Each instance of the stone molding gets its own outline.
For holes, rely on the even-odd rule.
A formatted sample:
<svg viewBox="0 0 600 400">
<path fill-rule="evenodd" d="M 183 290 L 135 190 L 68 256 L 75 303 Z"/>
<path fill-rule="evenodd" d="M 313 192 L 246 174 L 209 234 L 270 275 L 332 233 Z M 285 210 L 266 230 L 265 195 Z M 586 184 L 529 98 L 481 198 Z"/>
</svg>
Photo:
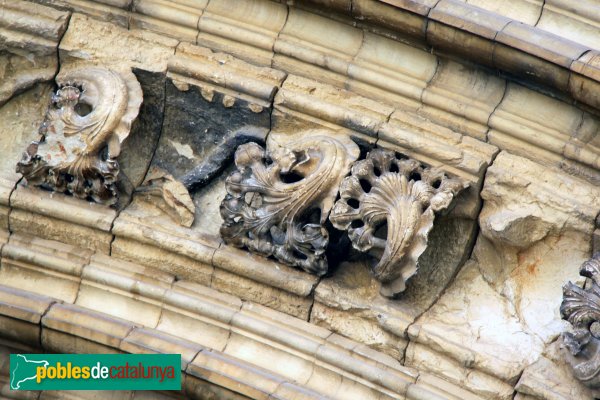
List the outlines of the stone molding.
<svg viewBox="0 0 600 400">
<path fill-rule="evenodd" d="M 443 383 L 433 376 L 403 366 L 392 358 L 306 322 L 185 280 L 176 281 L 173 275 L 104 255 L 82 252 L 75 247 L 13 233 L 3 249 L 2 285 L 0 291 L 0 335 L 17 342 L 55 352 L 182 352 L 182 368 L 185 373 L 184 392 L 193 398 L 201 396 L 196 378 L 252 398 L 349 398 L 446 399 L 480 399 L 465 390 Z M 37 282 L 23 290 L 10 276 L 28 276 Z M 338 381 L 336 385 L 322 385 L 322 379 Z M 11 334 L 18 327 L 19 336 Z M 38 252 L 45 247 L 49 252 Z M 62 282 L 61 289 L 54 284 Z"/>
<path fill-rule="evenodd" d="M 539 93 L 481 70 L 445 60 L 441 57 L 389 38 L 340 23 L 332 24 L 330 19 L 298 10 L 296 18 L 305 18 L 306 23 L 281 29 L 293 37 L 307 38 L 292 40 L 293 46 L 285 55 L 277 53 L 266 63 L 244 57 L 249 52 L 228 46 L 215 49 L 226 51 L 237 57 L 274 68 L 269 77 L 254 74 L 240 69 L 232 61 L 230 70 L 226 64 L 217 67 L 225 74 L 220 82 L 211 82 L 210 74 L 215 71 L 211 65 L 216 57 L 184 42 L 177 47 L 177 55 L 171 63 L 172 74 L 201 81 L 209 90 L 218 85 L 232 93 L 249 93 L 251 102 L 266 108 L 264 100 L 279 91 L 268 92 L 268 85 L 284 89 L 289 77 L 280 83 L 287 73 L 314 78 L 336 87 L 341 87 L 390 107 L 405 125 L 413 116 L 425 118 L 443 130 L 449 128 L 460 135 L 474 138 L 563 169 L 594 182 L 600 179 L 596 171 L 598 148 L 591 134 L 599 122 L 594 115 L 567 103 Z M 348 44 L 350 53 L 342 57 L 344 66 L 335 66 L 338 61 L 319 62 L 335 44 L 317 41 L 331 40 L 334 30 L 339 39 Z M 66 57 L 79 57 L 77 49 L 85 44 L 75 42 L 68 34 L 60 47 Z M 575 76 L 569 82 L 584 79 L 577 89 L 579 95 L 586 92 L 592 93 L 593 79 Z M 573 68 L 592 72 L 585 60 L 593 61 L 589 52 L 579 61 L 572 59 Z M 560 133 L 553 127 L 548 127 L 546 113 L 553 107 L 552 118 L 559 119 Z M 145 38 L 159 42 L 167 39 L 151 38 L 146 31 L 131 30 L 127 35 L 124 28 L 122 36 L 138 36 L 145 32 Z M 244 78 L 268 83 L 267 87 L 255 86 L 244 88 Z M 87 31 L 105 29 L 100 22 L 85 21 Z M 74 14 L 71 30 L 76 31 L 83 23 L 81 16 Z M 328 35 L 308 35 L 319 26 L 328 26 Z M 332 107 L 318 111 L 327 119 L 336 118 Z M 264 1 L 257 0 L 253 3 L 256 10 L 268 11 Z M 243 43 L 246 35 L 234 36 L 238 43 Z M 111 58 L 117 55 L 96 53 L 101 58 Z M 456 7 L 474 7 L 457 1 Z M 297 98 L 310 108 L 317 107 L 306 103 L 306 99 Z M 469 54 L 479 54 L 474 49 L 468 49 Z M 239 26 L 245 27 L 253 21 L 249 20 Z M 387 141 L 394 134 L 387 134 L 383 139 Z M 458 159 L 450 156 L 444 163 Z M 306 32 L 289 31 L 302 28 Z M 369 128 L 375 137 L 380 134 Z M 382 88 L 380 82 L 390 83 Z M 381 129 L 381 133 L 387 133 L 388 129 Z M 568 43 L 564 48 L 573 48 Z"/>
<path fill-rule="evenodd" d="M 314 25 L 320 18 L 275 2 L 256 0 L 245 0 L 230 8 L 230 0 L 191 2 L 184 0 L 151 0 L 101 1 L 61 0 L 51 5 L 101 18 L 106 17 L 124 27 L 148 29 L 186 41 L 214 48 L 254 62 L 282 67 L 294 58 L 299 59 L 308 66 L 316 62 L 317 48 L 328 49 L 333 53 L 352 48 L 353 42 L 362 40 L 361 29 L 352 29 L 343 25 L 357 24 L 361 28 L 396 39 L 406 35 L 437 50 L 473 60 L 516 75 L 536 80 L 547 86 L 570 94 L 576 100 L 598 109 L 600 102 L 595 94 L 598 83 L 595 64 L 597 50 L 591 47 L 597 38 L 592 27 L 596 26 L 598 18 L 589 2 L 580 3 L 574 8 L 561 0 L 549 1 L 538 5 L 538 9 L 530 11 L 531 2 L 520 1 L 510 7 L 483 0 L 444 0 L 440 1 L 422 0 L 402 1 L 356 0 L 335 2 L 320 0 L 300 0 L 299 6 L 306 4 L 311 12 L 324 12 L 322 6 L 342 13 L 346 22 L 340 23 L 335 34 L 316 36 L 312 45 L 308 45 Z M 328 60 L 330 81 L 336 81 L 335 74 L 353 74 L 346 64 L 356 53 Z M 286 45 L 286 32 L 308 43 Z M 525 23 L 534 23 L 531 12 L 536 13 L 537 28 L 514 20 L 524 19 Z M 347 46 L 328 46 L 325 40 L 334 43 L 347 43 Z M 565 35 L 565 25 L 574 28 L 571 35 Z M 305 31 L 294 33 L 294 24 Z M 265 20 L 265 15 L 277 15 L 278 17 Z M 54 3 L 47 0 L 35 0 L 45 4 Z M 401 43 L 394 40 L 396 47 L 403 47 Z M 303 19 L 302 26 L 293 23 Z M 546 49 L 543 43 L 554 43 Z M 365 40 L 370 34 L 364 33 Z"/>
<path fill-rule="evenodd" d="M 112 238 L 111 229 L 117 214 L 115 210 L 99 204 L 84 203 L 70 196 L 58 193 L 54 194 L 50 192 L 39 189 L 27 187 L 21 184 L 16 187 L 10 198 L 10 213 L 8 222 L 11 231 L 29 232 L 43 238 L 53 238 L 71 244 L 75 244 L 81 247 L 100 251 L 109 254 Z"/>
<path fill-rule="evenodd" d="M 0 4 L 1 11 L 0 16 L 0 76 L 0 106 L 5 104 L 9 99 L 41 82 L 51 81 L 54 77 L 58 70 L 58 59 L 56 50 L 60 40 L 66 29 L 69 21 L 69 12 L 57 11 L 53 8 L 17 0 L 2 0 Z M 8 225 L 9 198 L 14 186 L 13 180 L 17 177 L 12 168 L 0 175 L 0 229 L 5 229 Z M 40 90 L 37 95 L 43 95 L 45 90 Z M 7 147 L 5 151 L 13 150 Z"/>
<path fill-rule="evenodd" d="M 284 72 L 274 69 L 256 66 L 226 54 L 215 52 L 205 47 L 199 47 L 186 43 L 182 43 L 177 46 L 176 55 L 170 59 L 168 65 L 168 76 L 181 85 L 190 84 L 203 88 L 203 96 L 211 100 L 215 90 L 225 93 L 233 97 L 249 100 L 251 108 L 269 107 L 272 103 L 276 93 L 286 76 Z"/>
<path fill-rule="evenodd" d="M 14 95 L 27 89 L 40 82 L 51 81 L 57 72 L 58 68 L 58 61 L 56 49 L 61 38 L 67 28 L 70 13 L 58 11 L 53 8 L 17 0 L 3 0 L 0 4 L 2 11 L 0 15 L 0 63 L 2 67 L 0 86 L 0 106 Z"/>
</svg>

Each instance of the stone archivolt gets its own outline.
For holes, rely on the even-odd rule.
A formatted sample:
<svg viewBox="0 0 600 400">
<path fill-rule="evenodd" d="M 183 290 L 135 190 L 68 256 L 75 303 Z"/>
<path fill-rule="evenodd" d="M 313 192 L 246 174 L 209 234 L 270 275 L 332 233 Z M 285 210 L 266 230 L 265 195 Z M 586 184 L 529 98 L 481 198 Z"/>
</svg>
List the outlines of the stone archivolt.
<svg viewBox="0 0 600 400">
<path fill-rule="evenodd" d="M 79 65 L 61 72 L 56 80 L 59 88 L 53 98 L 40 132 L 40 139 L 29 145 L 17 167 L 17 172 L 21 172 L 29 184 L 40 186 L 59 192 L 70 193 L 79 198 L 85 199 L 90 198 L 97 202 L 109 205 L 116 204 L 118 195 L 115 185 L 119 171 L 119 165 L 117 161 L 123 141 L 127 138 L 133 121 L 137 116 L 142 98 L 141 88 L 131 71 L 119 72 L 103 67 Z"/>
<path fill-rule="evenodd" d="M 246 351 L 248 344 L 238 345 L 240 321 L 245 321 L 243 307 L 254 301 L 305 320 L 330 329 L 315 340 L 311 360 L 334 358 L 321 340 L 330 340 L 365 351 L 329 333 L 335 331 L 377 349 L 378 363 L 382 352 L 420 370 L 416 383 L 405 392 L 394 386 L 368 396 L 356 391 L 357 381 L 373 386 L 381 380 L 377 369 L 369 376 L 335 378 L 353 388 L 347 391 L 313 381 L 320 394 L 338 398 L 481 399 L 523 400 L 592 398 L 588 389 L 562 370 L 565 363 L 546 350 L 563 328 L 557 312 L 561 285 L 589 254 L 599 206 L 598 183 L 598 52 L 474 6 L 488 1 L 436 1 L 317 0 L 289 2 L 214 0 L 191 3 L 185 0 L 37 1 L 67 9 L 49 34 L 8 13 L 0 14 L 0 39 L 13 32 L 47 38 L 48 69 L 21 85 L 13 85 L 14 67 L 0 84 L 0 103 L 39 80 L 51 81 L 61 56 L 62 68 L 81 58 L 102 64 L 134 66 L 144 90 L 145 119 L 141 112 L 136 147 L 145 142 L 150 150 L 137 158 L 147 160 L 134 166 L 149 184 L 123 212 L 18 185 L 17 179 L 0 177 L 1 284 L 47 295 L 104 313 L 112 295 L 134 298 L 131 307 L 111 307 L 117 318 L 134 318 L 135 323 L 179 337 L 207 340 L 206 349 L 220 348 L 198 332 L 209 332 L 205 326 L 189 324 L 199 310 L 213 311 L 216 307 L 196 305 L 168 288 L 179 286 L 181 291 L 201 293 L 205 286 L 242 297 L 242 313 L 223 315 L 221 322 L 237 326 L 214 335 L 215 340 L 232 339 L 225 349 L 247 359 L 250 371 L 291 363 Z M 224 179 L 218 179 L 186 197 L 173 171 L 151 180 L 149 155 L 166 146 L 174 127 L 158 119 L 192 99 L 197 91 L 210 104 L 196 116 L 191 109 L 180 115 L 198 128 L 178 142 L 175 165 L 207 159 L 203 140 L 187 140 L 211 131 L 220 136 L 235 119 L 221 111 L 220 103 L 234 114 L 245 108 L 265 119 L 239 118 L 239 126 L 260 125 L 269 144 L 277 136 L 324 127 L 332 137 L 348 136 L 367 147 L 391 148 L 467 182 L 470 186 L 450 214 L 436 219 L 420 269 L 403 295 L 391 300 L 380 296 L 362 263 L 347 262 L 330 278 L 321 280 L 277 262 L 223 245 L 217 236 L 218 200 L 210 213 L 202 199 L 224 195 Z M 64 242 L 110 254 L 121 270 L 119 255 L 173 275 L 155 287 L 138 283 L 161 275 L 140 265 L 128 280 L 121 271 L 110 278 L 112 288 L 97 290 L 107 280 L 103 265 L 81 267 L 71 256 L 84 254 L 80 248 L 65 252 Z M 300 227 L 309 226 L 319 235 L 305 248 L 312 257 L 327 235 L 325 213 L 312 220 L 311 203 L 332 205 L 335 193 L 324 203 L 316 192 L 295 214 Z M 273 347 L 286 356 L 308 346 L 290 330 L 291 350 L 281 349 L 281 322 L 251 332 L 262 341 L 272 333 Z M 272 68 L 270 73 L 208 52 L 187 57 L 186 42 L 199 43 Z M 266 172 L 277 159 L 293 170 L 307 166 L 270 146 L 256 163 Z M 527 88 L 477 67 L 446 60 L 444 53 L 491 66 L 526 79 Z M 433 194 L 427 205 L 422 196 L 412 196 L 412 220 L 417 228 L 431 216 Z M 581 337 L 577 365 L 593 362 L 595 323 Z M 202 207 L 192 230 L 178 226 L 159 210 L 153 215 L 136 201 L 144 196 L 187 228 L 192 222 L 194 202 Z M 286 377 L 302 385 L 318 376 L 318 369 L 293 368 Z M 531 21 L 549 22 L 560 1 L 541 3 Z M 268 240 L 287 240 L 285 217 L 269 227 Z M 24 232 L 57 241 L 40 257 L 41 244 L 17 237 Z M 534 81 L 571 95 L 572 99 L 536 93 Z M 316 172 L 312 170 L 300 180 L 279 178 L 279 184 L 300 188 Z M 399 188 L 415 192 L 422 180 L 395 178 Z M 405 260 L 415 259 L 424 236 L 414 235 Z M 174 301 L 187 307 L 182 322 L 172 322 Z M 31 2 L 4 1 L 0 9 L 21 10 Z M 36 51 L 17 46 L 20 52 L 7 51 L 24 62 Z M 50 350 L 74 348 L 57 346 L 60 336 L 43 336 Z M 205 379 L 206 350 L 198 357 L 198 377 Z M 422 41 L 413 46 L 396 40 L 406 32 Z M 54 316 L 41 311 L 35 318 L 48 327 Z M 360 21 L 327 15 L 335 7 Z M 332 190 L 337 191 L 353 160 L 349 161 Z M 249 215 L 261 209 L 257 200 L 248 204 Z M 386 248 L 371 251 L 378 261 L 391 241 L 387 236 Z M 581 3 L 571 16 L 581 16 L 588 7 Z M 20 150 L 31 139 L 14 136 Z M 275 312 L 260 318 L 279 321 L 283 315 Z M 363 363 L 350 364 L 355 371 L 370 371 Z M 412 293 L 413 288 L 429 297 L 425 303 Z M 164 317 L 155 312 L 156 304 L 166 304 Z M 2 110 L 13 119 L 15 102 Z M 20 309 L 8 302 L 9 319 Z M 78 319 L 74 309 L 65 309 L 66 317 Z M 433 386 L 435 394 L 423 393 L 423 384 Z M 570 100 L 580 101 L 597 110 L 573 105 Z M 304 149 L 285 146 L 296 157 Z M 31 335 L 33 345 L 40 340 L 39 329 Z M 156 136 L 147 135 L 148 124 L 156 127 Z M 581 288 L 580 298 L 597 295 Z M 148 298 L 140 300 L 138 291 L 148 289 Z M 197 316 L 202 322 L 216 317 L 211 314 Z M 248 397 L 259 397 L 255 391 L 240 392 Z M 451 253 L 457 267 L 447 268 Z M 595 308 L 595 300 L 577 306 Z M 59 253 L 73 262 L 53 259 Z M 448 280 L 440 279 L 440 270 L 446 270 Z M 182 282 L 182 275 L 200 285 Z M 404 311 L 418 303 L 413 314 Z M 442 252 L 444 245 L 458 252 Z M 130 176 L 124 160 L 122 173 Z"/>
<path fill-rule="evenodd" d="M 417 161 L 384 149 L 375 149 L 368 154 L 365 160 L 357 161 L 352 167 L 352 175 L 343 180 L 340 190 L 341 199 L 337 201 L 330 217 L 331 221 L 336 228 L 346 230 L 355 249 L 371 254 L 376 261 L 372 267 L 372 273 L 382 284 L 380 294 L 391 297 L 406 290 L 406 281 L 417 272 L 418 259 L 427 246 L 427 236 L 433 226 L 435 213 L 448 208 L 456 195 L 468 185 L 458 178 L 450 179 L 439 169 L 426 167 Z"/>
</svg>

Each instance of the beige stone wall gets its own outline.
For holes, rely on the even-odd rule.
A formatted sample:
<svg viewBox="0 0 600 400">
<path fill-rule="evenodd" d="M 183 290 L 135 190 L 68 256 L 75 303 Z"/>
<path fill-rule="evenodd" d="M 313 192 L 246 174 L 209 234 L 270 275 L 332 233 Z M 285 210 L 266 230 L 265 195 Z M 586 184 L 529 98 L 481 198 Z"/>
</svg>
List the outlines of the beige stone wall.
<svg viewBox="0 0 600 400">
<path fill-rule="evenodd" d="M 569 10 L 563 2 L 415 1 L 300 1 L 293 4 L 263 0 L 224 1 L 93 1 L 65 0 L 28 2 L 0 1 L 0 56 L 22 67 L 9 69 L 0 86 L 0 212 L 1 268 L 0 337 L 50 351 L 165 351 L 179 348 L 186 357 L 184 394 L 201 398 L 209 393 L 226 398 L 592 399 L 590 391 L 574 379 L 562 358 L 559 335 L 569 327 L 558 315 L 563 283 L 580 280 L 577 269 L 592 253 L 596 219 L 600 210 L 597 135 L 599 127 L 594 19 L 585 2 Z M 231 167 L 209 184 L 190 195 L 196 210 L 192 227 L 181 226 L 135 191 L 152 166 L 191 165 L 201 162 L 212 148 L 197 138 L 238 123 L 239 118 L 270 146 L 290 144 L 307 130 L 324 130 L 344 143 L 353 140 L 366 149 L 376 146 L 394 150 L 464 180 L 469 186 L 449 215 L 437 219 L 421 268 L 399 299 L 384 298 L 365 264 L 350 259 L 324 279 L 224 243 L 219 236 L 219 207 Z M 144 101 L 119 160 L 128 182 L 119 205 L 112 208 L 27 186 L 13 170 L 43 120 L 55 72 L 81 62 L 132 69 L 144 92 Z M 42 56 L 43 73 L 22 62 Z M 11 14 L 19 23 L 8 23 Z"/>
</svg>

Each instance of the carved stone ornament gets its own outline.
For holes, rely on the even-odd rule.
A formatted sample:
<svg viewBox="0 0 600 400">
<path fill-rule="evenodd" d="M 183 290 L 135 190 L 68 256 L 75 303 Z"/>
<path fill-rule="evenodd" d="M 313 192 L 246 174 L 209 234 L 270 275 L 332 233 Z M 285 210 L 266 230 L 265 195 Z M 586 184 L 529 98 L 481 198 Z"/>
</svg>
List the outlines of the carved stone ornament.
<svg viewBox="0 0 600 400">
<path fill-rule="evenodd" d="M 142 196 L 144 200 L 156 206 L 166 213 L 173 220 L 180 225 L 188 228 L 192 226 L 195 214 L 195 206 L 187 188 L 179 181 L 162 169 L 154 167 L 149 173 L 145 181 L 136 191 Z"/>
<path fill-rule="evenodd" d="M 337 229 L 347 230 L 353 247 L 372 256 L 372 274 L 382 283 L 380 291 L 383 296 L 392 297 L 405 290 L 407 280 L 417 272 L 417 260 L 427 246 L 427 237 L 433 226 L 435 213 L 448 208 L 457 194 L 467 186 L 461 179 L 447 177 L 442 170 L 422 166 L 418 161 L 401 156 L 397 157 L 394 152 L 382 149 L 375 149 L 368 154 L 366 159 L 355 162 L 352 167 L 350 176 L 343 180 L 340 190 L 341 199 L 336 202 L 329 219 Z"/>
<path fill-rule="evenodd" d="M 560 308 L 562 318 L 570 322 L 574 331 L 562 333 L 562 338 L 568 363 L 571 365 L 575 377 L 587 386 L 593 389 L 600 389 L 600 253 L 596 253 L 591 259 L 583 263 L 580 269 L 580 275 L 589 278 L 584 289 L 570 282 L 563 287 L 563 301 Z"/>
<path fill-rule="evenodd" d="M 224 222 L 220 231 L 226 243 L 239 247 L 243 247 L 265 256 L 272 256 L 284 263 L 301 268 L 310 273 L 322 275 L 327 272 L 328 266 L 325 254 L 329 239 L 328 232 L 324 226 L 338 191 L 339 184 L 347 172 L 353 159 L 349 156 L 347 148 L 339 141 L 331 137 L 317 135 L 304 137 L 283 147 L 272 148 L 267 151 L 254 142 L 239 146 L 235 154 L 236 171 L 229 176 L 226 182 L 227 194 L 221 205 L 220 211 Z"/>
<path fill-rule="evenodd" d="M 40 186 L 59 192 L 70 193 L 79 198 L 92 200 L 109 206 L 117 202 L 117 193 L 115 185 L 119 171 L 117 159 L 123 142 L 129 134 L 132 122 L 137 116 L 142 100 L 142 93 L 140 85 L 131 71 L 115 71 L 105 67 L 80 65 L 61 71 L 56 80 L 59 88 L 52 98 L 52 102 L 40 131 L 40 139 L 30 144 L 17 166 L 17 172 L 22 173 L 28 184 Z"/>
</svg>

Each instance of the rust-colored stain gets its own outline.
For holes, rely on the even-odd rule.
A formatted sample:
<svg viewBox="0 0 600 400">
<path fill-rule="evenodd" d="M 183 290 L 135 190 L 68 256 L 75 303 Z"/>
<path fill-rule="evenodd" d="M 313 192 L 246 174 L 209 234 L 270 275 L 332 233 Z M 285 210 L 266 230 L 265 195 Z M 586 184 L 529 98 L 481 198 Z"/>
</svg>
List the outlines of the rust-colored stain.
<svg viewBox="0 0 600 400">
<path fill-rule="evenodd" d="M 537 255 L 534 260 L 531 260 L 531 256 L 528 251 L 527 251 L 517 253 L 518 267 L 511 272 L 512 277 L 523 284 L 527 283 L 532 282 L 530 277 L 537 275 L 542 259 Z"/>
<path fill-rule="evenodd" d="M 66 150 L 64 146 L 59 142 L 58 145 L 61 151 L 65 154 L 66 154 Z"/>
<path fill-rule="evenodd" d="M 536 258 L 535 262 L 529 264 L 526 268 L 527 272 L 531 275 L 536 275 L 538 271 L 538 267 L 541 260 L 538 258 Z"/>
</svg>

